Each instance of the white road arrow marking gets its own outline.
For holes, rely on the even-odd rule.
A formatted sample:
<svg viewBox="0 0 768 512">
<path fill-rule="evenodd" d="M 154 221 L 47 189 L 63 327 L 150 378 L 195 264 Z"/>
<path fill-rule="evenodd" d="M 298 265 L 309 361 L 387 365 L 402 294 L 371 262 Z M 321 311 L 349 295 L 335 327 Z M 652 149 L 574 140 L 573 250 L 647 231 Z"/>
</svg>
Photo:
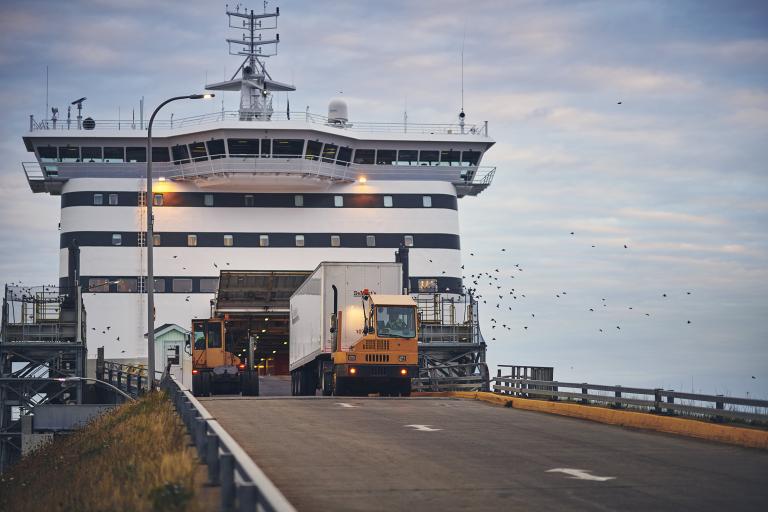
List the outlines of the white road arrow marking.
<svg viewBox="0 0 768 512">
<path fill-rule="evenodd" d="M 575 479 L 594 481 L 598 481 L 602 482 L 614 479 L 617 477 L 607 477 L 597 476 L 590 474 L 592 470 L 586 470 L 570 468 L 555 468 L 545 472 L 558 472 L 563 473 L 570 476 L 570 478 Z"/>
<path fill-rule="evenodd" d="M 337 403 L 337 405 L 339 405 L 343 407 L 344 408 L 355 408 L 359 407 L 359 406 L 348 403 Z"/>
<path fill-rule="evenodd" d="M 435 431 L 439 431 L 443 429 L 436 428 L 432 428 L 428 425 L 418 424 L 412 424 L 410 425 L 404 425 L 404 427 L 411 427 L 418 431 L 430 432 Z"/>
</svg>

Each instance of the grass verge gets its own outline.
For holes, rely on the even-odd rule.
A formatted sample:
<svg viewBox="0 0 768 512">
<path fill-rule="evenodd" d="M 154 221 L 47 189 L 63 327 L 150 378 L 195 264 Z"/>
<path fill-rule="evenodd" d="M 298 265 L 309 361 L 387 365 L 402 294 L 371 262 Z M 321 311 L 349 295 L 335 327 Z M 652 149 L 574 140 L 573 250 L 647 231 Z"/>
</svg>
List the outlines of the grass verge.
<svg viewBox="0 0 768 512">
<path fill-rule="evenodd" d="M 69 435 L 57 437 L 50 443 L 22 460 L 8 472 L 0 477 L 0 511 L 36 510 L 57 511 L 185 511 L 195 512 L 200 509 L 195 499 L 195 474 L 198 462 L 193 449 L 187 445 L 184 427 L 164 393 L 152 393 L 136 402 L 125 404 L 97 418 L 83 428 Z"/>
</svg>

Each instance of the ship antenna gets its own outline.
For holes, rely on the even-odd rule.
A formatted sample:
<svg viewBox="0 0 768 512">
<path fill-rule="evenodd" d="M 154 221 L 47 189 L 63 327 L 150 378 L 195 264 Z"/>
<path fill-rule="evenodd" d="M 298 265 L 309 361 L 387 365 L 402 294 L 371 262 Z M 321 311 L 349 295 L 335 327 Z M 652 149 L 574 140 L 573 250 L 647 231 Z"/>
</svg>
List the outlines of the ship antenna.
<svg viewBox="0 0 768 512">
<path fill-rule="evenodd" d="M 465 126 L 464 98 L 464 54 L 466 31 L 466 25 L 465 25 L 462 39 L 461 54 L 461 66 L 460 70 L 461 84 L 461 108 L 459 116 L 459 121 L 460 131 L 463 135 Z"/>
</svg>

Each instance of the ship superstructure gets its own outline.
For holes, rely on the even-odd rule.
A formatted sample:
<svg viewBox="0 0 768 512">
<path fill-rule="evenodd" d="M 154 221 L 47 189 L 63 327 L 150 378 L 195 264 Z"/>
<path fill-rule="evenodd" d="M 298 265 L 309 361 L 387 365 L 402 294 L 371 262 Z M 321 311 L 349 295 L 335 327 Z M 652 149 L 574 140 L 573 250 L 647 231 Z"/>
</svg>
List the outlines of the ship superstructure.
<svg viewBox="0 0 768 512">
<path fill-rule="evenodd" d="M 267 44 L 276 47 L 280 36 L 260 37 L 266 19 L 276 22 L 279 12 L 258 14 L 238 10 L 229 12 L 230 26 L 247 31 L 242 38 L 228 40 L 233 53 L 244 56 L 243 64 L 231 80 L 206 86 L 213 91 L 241 91 L 240 110 L 154 123 L 152 155 L 146 155 L 146 127 L 143 121 L 127 124 L 88 118 L 72 123 L 30 119 L 30 131 L 23 139 L 36 161 L 22 164 L 32 192 L 61 196 L 60 243 L 60 285 L 80 284 L 89 320 L 89 355 L 104 345 L 106 359 L 146 358 L 146 245 L 154 244 L 156 326 L 167 324 L 188 326 L 191 318 L 208 318 L 221 271 L 259 271 L 265 280 L 261 285 L 280 287 L 280 272 L 312 271 L 321 261 L 392 261 L 397 248 L 409 247 L 410 290 L 414 293 L 460 294 L 462 290 L 458 198 L 477 195 L 490 185 L 495 169 L 479 166 L 484 154 L 493 144 L 486 127 L 465 123 L 463 114 L 457 124 L 369 123 L 350 120 L 344 100 L 332 100 L 328 116 L 273 111 L 270 91 L 291 91 L 294 87 L 271 79 L 264 64 Z M 152 201 L 155 221 L 153 240 L 146 239 L 146 201 Z M 146 197 L 146 158 L 153 158 L 153 197 Z M 279 357 L 286 348 L 280 334 L 263 353 Z M 265 309 L 263 332 L 269 331 L 269 311 Z"/>
</svg>

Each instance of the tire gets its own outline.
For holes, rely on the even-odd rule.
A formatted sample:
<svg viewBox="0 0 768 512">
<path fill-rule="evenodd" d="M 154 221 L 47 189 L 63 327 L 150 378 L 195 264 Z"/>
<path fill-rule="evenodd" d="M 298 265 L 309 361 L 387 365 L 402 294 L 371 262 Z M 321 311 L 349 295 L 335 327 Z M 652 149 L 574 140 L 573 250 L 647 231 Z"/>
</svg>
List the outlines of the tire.
<svg viewBox="0 0 768 512">
<path fill-rule="evenodd" d="M 333 393 L 333 372 L 324 372 L 322 380 L 322 396 L 331 396 Z"/>
<path fill-rule="evenodd" d="M 200 385 L 200 393 L 196 396 L 206 397 L 211 396 L 211 374 L 208 372 L 202 372 L 199 374 L 200 380 L 199 379 Z"/>
<path fill-rule="evenodd" d="M 202 374 L 192 374 L 192 390 L 193 396 L 197 397 L 202 396 Z"/>
</svg>

